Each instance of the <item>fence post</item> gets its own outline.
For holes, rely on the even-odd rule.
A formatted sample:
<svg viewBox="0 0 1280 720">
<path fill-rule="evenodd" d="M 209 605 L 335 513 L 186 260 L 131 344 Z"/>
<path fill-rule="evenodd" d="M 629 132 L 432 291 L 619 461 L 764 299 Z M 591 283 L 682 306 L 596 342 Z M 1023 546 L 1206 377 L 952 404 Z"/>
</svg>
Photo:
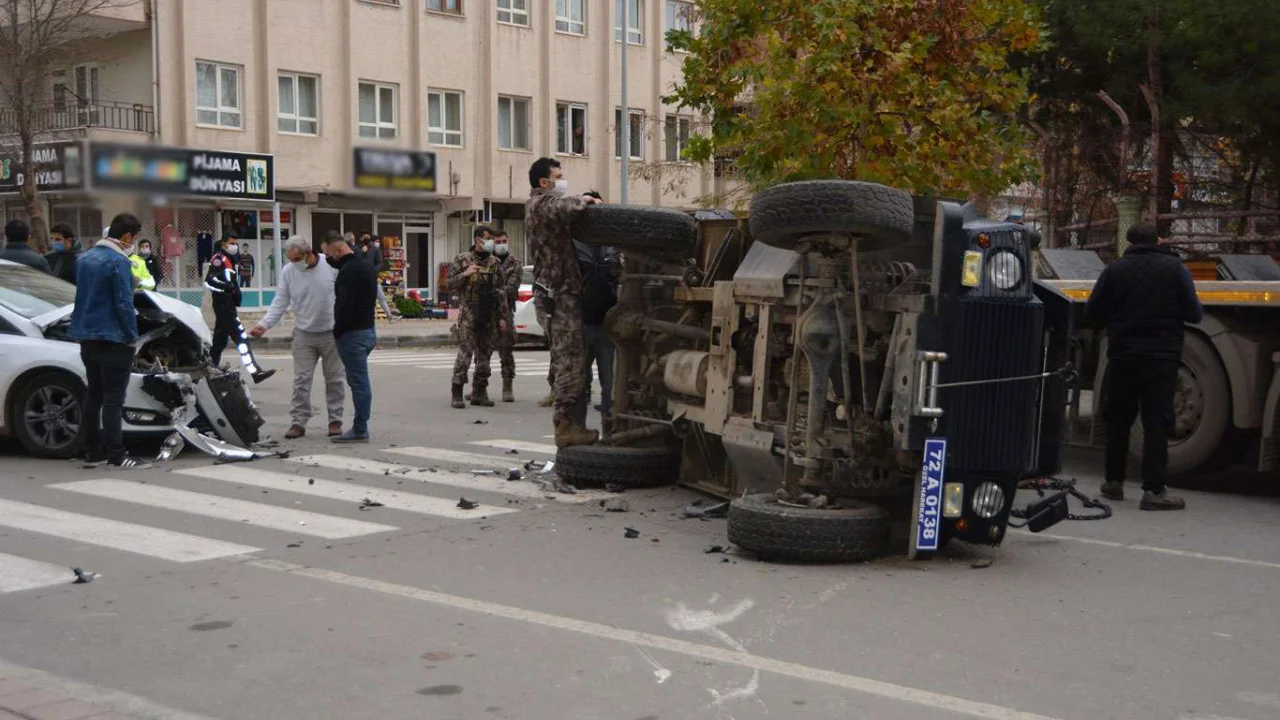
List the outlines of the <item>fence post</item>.
<svg viewBox="0 0 1280 720">
<path fill-rule="evenodd" d="M 1122 256 L 1129 246 L 1126 236 L 1129 229 L 1140 224 L 1143 199 L 1136 196 L 1127 195 L 1112 197 L 1117 214 L 1115 245 L 1118 256 Z"/>
</svg>

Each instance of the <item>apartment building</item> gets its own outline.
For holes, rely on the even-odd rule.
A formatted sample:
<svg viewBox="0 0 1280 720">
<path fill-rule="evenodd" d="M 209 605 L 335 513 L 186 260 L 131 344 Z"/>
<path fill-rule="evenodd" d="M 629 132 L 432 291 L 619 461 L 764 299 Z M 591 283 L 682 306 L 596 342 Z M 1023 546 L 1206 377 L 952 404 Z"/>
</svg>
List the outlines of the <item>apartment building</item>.
<svg viewBox="0 0 1280 720">
<path fill-rule="evenodd" d="M 127 208 L 141 213 L 165 251 L 170 272 L 161 288 L 198 303 L 201 268 L 218 233 L 233 228 L 257 262 L 245 294 L 247 306 L 269 304 L 278 263 L 277 238 L 296 233 L 317 237 L 329 230 L 369 232 L 399 240 L 405 254 L 404 286 L 435 298 L 440 284 L 440 267 L 469 242 L 470 224 L 482 221 L 508 230 L 517 253 L 524 253 L 523 214 L 529 164 L 542 154 L 559 158 L 574 190 L 598 189 L 609 200 L 619 199 L 622 179 L 619 122 L 630 123 L 629 162 L 638 170 L 629 181 L 629 202 L 687 208 L 711 190 L 711 171 L 679 161 L 695 119 L 662 100 L 680 76 L 683 57 L 665 48 L 665 32 L 691 23 L 692 3 L 685 0 L 143 0 L 94 18 L 95 38 L 82 42 L 49 79 L 50 155 L 68 141 L 145 144 L 223 153 L 258 167 L 271 196 L 217 190 L 182 199 L 81 191 L 51 183 L 46 192 L 53 222 L 68 222 L 90 237 L 112 213 Z M 356 149 L 383 149 L 376 157 L 415 164 L 419 172 L 434 162 L 434 180 L 403 185 L 398 192 L 369 192 L 355 160 Z M 628 109 L 621 108 L 620 60 L 628 52 Z M 0 182 L 0 195 L 11 218 L 25 212 Z M 626 32 L 620 27 L 623 2 L 629 2 Z"/>
</svg>

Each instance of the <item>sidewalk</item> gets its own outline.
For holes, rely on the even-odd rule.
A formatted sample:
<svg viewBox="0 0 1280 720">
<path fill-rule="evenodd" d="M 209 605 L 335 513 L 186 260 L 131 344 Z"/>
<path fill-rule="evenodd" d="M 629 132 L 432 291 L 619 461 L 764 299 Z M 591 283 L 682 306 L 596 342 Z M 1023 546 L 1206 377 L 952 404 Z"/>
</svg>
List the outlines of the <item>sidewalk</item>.
<svg viewBox="0 0 1280 720">
<path fill-rule="evenodd" d="M 453 346 L 457 344 L 451 330 L 454 324 L 452 320 L 406 319 L 391 323 L 383 319 L 376 322 L 377 346 L 381 349 L 408 348 L 433 348 Z M 289 350 L 294 327 L 292 315 L 286 315 L 285 319 L 269 331 L 264 337 L 250 340 L 253 347 L 260 350 Z M 239 317 L 247 333 L 265 313 L 251 312 L 242 312 Z M 206 320 L 212 328 L 213 322 L 212 312 L 205 311 Z"/>
<path fill-rule="evenodd" d="M 213 720 L 206 716 L 174 709 L 134 695 L 89 684 L 74 681 L 0 660 L 0 720 Z"/>
</svg>

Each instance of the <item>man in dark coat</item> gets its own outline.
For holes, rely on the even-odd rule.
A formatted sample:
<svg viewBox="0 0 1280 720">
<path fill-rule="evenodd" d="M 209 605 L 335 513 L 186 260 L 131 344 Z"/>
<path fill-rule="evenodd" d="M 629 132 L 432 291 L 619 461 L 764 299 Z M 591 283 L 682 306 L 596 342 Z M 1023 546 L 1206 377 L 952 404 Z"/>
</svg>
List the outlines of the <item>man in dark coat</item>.
<svg viewBox="0 0 1280 720">
<path fill-rule="evenodd" d="M 1122 500 L 1131 427 L 1140 412 L 1144 431 L 1142 472 L 1144 493 L 1139 507 L 1144 510 L 1180 510 L 1186 506 L 1182 499 L 1168 495 L 1165 486 L 1168 455 L 1168 433 L 1174 421 L 1173 401 L 1181 362 L 1185 324 L 1199 323 L 1204 314 L 1190 273 L 1174 253 L 1160 246 L 1156 228 L 1142 225 L 1128 230 L 1130 247 L 1121 259 L 1105 268 L 1094 287 L 1086 307 L 1086 319 L 1108 328 L 1108 371 L 1106 409 L 1109 430 L 1107 442 L 1106 473 L 1101 495 L 1114 500 Z"/>
<path fill-rule="evenodd" d="M 6 244 L 0 251 L 0 259 L 6 260 L 18 263 L 46 273 L 51 273 L 51 269 L 45 258 L 29 246 L 30 230 L 23 220 L 13 219 L 6 224 L 4 230 Z"/>
<path fill-rule="evenodd" d="M 76 260 L 81 251 L 74 240 L 74 232 L 68 225 L 60 223 L 53 226 L 50 230 L 51 251 L 45 254 L 45 259 L 49 264 L 51 273 L 62 280 L 75 284 L 76 280 Z"/>
</svg>

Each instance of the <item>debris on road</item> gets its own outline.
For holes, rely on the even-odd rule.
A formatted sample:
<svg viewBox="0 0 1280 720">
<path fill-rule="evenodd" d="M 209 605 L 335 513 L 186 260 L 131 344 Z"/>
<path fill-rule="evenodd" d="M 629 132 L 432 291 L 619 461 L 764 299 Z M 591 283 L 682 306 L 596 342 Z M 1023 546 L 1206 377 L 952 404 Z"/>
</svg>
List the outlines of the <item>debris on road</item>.
<svg viewBox="0 0 1280 720">
<path fill-rule="evenodd" d="M 512 455 L 517 455 L 519 451 L 515 449 L 511 449 L 506 451 L 506 453 Z"/>
<path fill-rule="evenodd" d="M 974 561 L 971 565 L 971 568 L 978 569 L 986 568 L 992 566 L 993 562 L 993 559 L 987 558 L 983 558 Z"/>
<path fill-rule="evenodd" d="M 72 569 L 76 579 L 73 582 L 73 584 L 88 584 L 97 576 L 96 573 L 87 573 L 80 568 L 76 567 Z"/>
<path fill-rule="evenodd" d="M 599 504 L 603 508 L 608 512 L 616 512 L 620 513 L 629 511 L 629 503 L 625 498 L 619 497 L 612 497 L 601 500 Z"/>
<path fill-rule="evenodd" d="M 628 539 L 634 539 L 639 537 L 640 533 L 637 529 L 630 527 L 625 527 L 624 537 Z"/>
<path fill-rule="evenodd" d="M 460 499 L 457 505 L 458 508 L 466 510 L 471 510 L 475 509 L 479 507 L 479 503 L 472 501 L 468 500 L 464 497 Z"/>
<path fill-rule="evenodd" d="M 515 481 L 522 480 L 523 476 L 519 468 L 509 468 L 508 471 L 507 481 Z"/>
<path fill-rule="evenodd" d="M 727 552 L 727 548 L 724 546 L 718 545 L 714 545 L 704 551 L 704 554 L 722 554 Z"/>
<path fill-rule="evenodd" d="M 479 425 L 485 425 L 489 423 L 489 421 L 488 420 L 476 419 L 478 420 L 474 420 L 472 424 Z"/>
<path fill-rule="evenodd" d="M 308 484 L 310 485 L 314 485 L 315 481 L 315 479 L 313 478 L 309 478 L 308 480 Z"/>
<path fill-rule="evenodd" d="M 730 502 L 722 502 L 711 505 L 704 505 L 702 500 L 698 500 L 684 508 L 684 516 L 687 518 L 695 518 L 705 520 L 716 518 L 727 518 Z"/>
<path fill-rule="evenodd" d="M 497 475 L 497 471 L 493 470 L 483 469 L 472 469 L 471 474 L 479 476 L 486 476 Z"/>
<path fill-rule="evenodd" d="M 373 500 L 367 497 L 362 500 L 359 509 L 363 511 L 371 508 L 382 507 L 386 506 L 383 503 Z"/>
<path fill-rule="evenodd" d="M 297 542 L 295 543 L 291 543 L 286 545 L 287 548 L 300 548 L 301 546 L 301 542 Z"/>
</svg>

